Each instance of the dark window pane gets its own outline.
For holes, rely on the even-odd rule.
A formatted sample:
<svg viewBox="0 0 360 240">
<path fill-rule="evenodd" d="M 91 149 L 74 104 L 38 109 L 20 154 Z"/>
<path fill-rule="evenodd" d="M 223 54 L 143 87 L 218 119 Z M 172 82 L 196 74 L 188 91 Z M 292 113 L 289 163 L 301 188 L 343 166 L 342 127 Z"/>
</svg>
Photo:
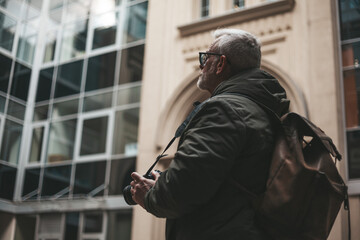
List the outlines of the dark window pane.
<svg viewBox="0 0 360 240">
<path fill-rule="evenodd" d="M 109 195 L 122 195 L 122 190 L 123 190 L 125 186 L 129 185 L 132 180 L 130 174 L 135 171 L 135 165 L 136 159 L 134 156 L 133 158 L 129 158 L 117 160 L 112 160 L 111 163 L 110 184 L 109 182 Z"/>
<path fill-rule="evenodd" d="M 105 161 L 100 161 L 102 162 L 93 162 L 78 164 L 76 166 L 75 180 L 74 189 L 74 194 L 88 194 L 92 191 L 104 184 L 106 163 Z M 101 188 L 100 191 L 96 193 L 96 191 L 92 193 L 95 196 L 101 196 L 103 195 L 103 191 Z"/>
<path fill-rule="evenodd" d="M 0 47 L 1 47 L 11 52 L 12 50 L 15 32 L 16 30 L 16 24 L 17 24 L 16 20 L 0 12 Z"/>
<path fill-rule="evenodd" d="M 55 98 L 66 96 L 74 94 L 78 94 L 80 91 L 82 75 L 83 65 L 83 60 L 79 60 L 81 61 L 77 61 L 65 64 L 59 66 L 57 75 L 56 84 L 55 94 Z"/>
<path fill-rule="evenodd" d="M 97 118 L 86 120 L 84 120 L 83 125 L 82 138 L 80 155 L 87 155 L 91 154 L 104 153 L 104 151 L 105 153 L 108 122 L 108 117 L 99 117 L 101 118 Z"/>
<path fill-rule="evenodd" d="M 16 178 L 17 170 L 16 168 L 4 165 L 0 163 L 0 198 L 9 199 L 7 200 L 12 200 L 13 198 L 14 191 Z"/>
<path fill-rule="evenodd" d="M 201 0 L 201 17 L 207 17 L 209 14 L 209 0 Z"/>
<path fill-rule="evenodd" d="M 53 196 L 56 194 L 58 194 L 62 196 L 67 196 L 69 192 L 67 188 L 69 188 L 70 184 L 71 169 L 71 165 L 63 165 L 65 166 L 60 166 L 46 167 L 44 170 L 43 184 L 42 187 L 41 196 Z"/>
<path fill-rule="evenodd" d="M 127 43 L 143 39 L 145 39 L 146 29 L 146 22 L 147 14 L 148 2 L 145 2 L 131 6 L 127 8 L 126 23 L 126 31 L 124 35 L 125 41 Z"/>
<path fill-rule="evenodd" d="M 22 240 L 35 239 L 36 221 L 36 216 L 34 215 L 16 215 L 16 227 L 14 240 Z"/>
<path fill-rule="evenodd" d="M 78 236 L 79 220 L 79 213 L 77 212 L 66 213 L 65 238 L 63 239 L 70 240 L 78 240 Z"/>
<path fill-rule="evenodd" d="M 141 46 L 138 46 L 123 50 L 121 54 L 120 76 L 119 83 L 120 84 L 132 82 L 141 81 L 142 79 L 143 60 L 144 54 L 144 45 L 139 45 Z"/>
<path fill-rule="evenodd" d="M 108 227 L 106 240 L 119 240 L 117 239 L 126 240 L 130 240 L 131 238 L 132 215 L 132 210 L 124 210 L 120 211 L 112 211 L 108 213 L 108 223 L 107 225 Z"/>
<path fill-rule="evenodd" d="M 24 120 L 26 108 L 26 105 L 19 103 L 15 101 L 9 100 L 7 112 L 8 115 L 12 116 L 21 120 Z"/>
<path fill-rule="evenodd" d="M 6 120 L 5 125 L 5 127 L 2 141 L 1 150 L 0 156 L 2 160 L 15 164 L 17 164 L 18 160 L 19 153 L 22 134 L 22 130 L 23 126 L 19 124 L 9 120 Z"/>
<path fill-rule="evenodd" d="M 343 45 L 342 48 L 342 62 L 344 67 L 350 66 L 359 67 L 360 62 L 360 42 L 355 42 L 355 43 Z"/>
<path fill-rule="evenodd" d="M 94 20 L 94 30 L 93 43 L 92 48 L 94 49 L 114 44 L 115 42 L 116 36 L 116 32 L 117 14 L 114 12 L 108 12 L 110 13 L 103 14 L 95 17 Z M 101 3 L 99 3 L 103 6 L 105 5 Z"/>
<path fill-rule="evenodd" d="M 23 187 L 22 196 L 24 196 L 34 191 L 37 191 L 39 186 L 40 173 L 41 169 L 39 168 L 30 168 L 25 170 L 24 184 Z M 32 198 L 36 197 L 37 194 L 30 194 L 32 195 L 31 199 Z"/>
<path fill-rule="evenodd" d="M 31 147 L 30 152 L 29 162 L 32 163 L 40 162 L 41 158 L 42 149 L 44 133 L 44 127 L 33 128 Z"/>
<path fill-rule="evenodd" d="M 15 62 L 14 76 L 13 77 L 11 86 L 11 90 L 10 94 L 25 101 L 27 101 L 30 80 L 31 74 L 31 69 L 22 64 Z"/>
<path fill-rule="evenodd" d="M 101 213 L 85 213 L 84 216 L 84 225 L 83 232 L 86 233 L 100 233 L 102 232 L 103 218 L 103 214 Z"/>
<path fill-rule="evenodd" d="M 52 123 L 50 127 L 49 140 L 47 152 L 47 161 L 51 163 L 52 162 L 57 162 L 61 161 L 70 160 L 73 158 L 73 153 L 75 142 L 76 127 L 77 123 L 77 119 L 72 119 L 64 121 Z"/>
<path fill-rule="evenodd" d="M 6 97 L 0 95 L 0 112 L 3 113 L 4 113 L 5 109 Z"/>
<path fill-rule="evenodd" d="M 126 156 L 133 156 L 137 154 L 137 140 L 138 132 L 139 112 L 139 108 L 134 109 L 119 111 L 116 113 L 115 124 L 114 134 L 113 147 L 113 154 L 123 154 Z"/>
<path fill-rule="evenodd" d="M 8 90 L 9 80 L 11 70 L 12 60 L 9 58 L 5 56 L 0 54 L 0 91 L 7 93 Z"/>
<path fill-rule="evenodd" d="M 33 121 L 37 121 L 46 120 L 48 116 L 48 107 L 50 106 L 46 105 L 41 105 L 43 106 L 37 106 L 34 108 L 34 112 Z"/>
<path fill-rule="evenodd" d="M 360 2 L 357 0 L 341 0 L 339 5 L 340 9 L 341 29 L 341 36 L 342 40 L 348 40 L 346 39 L 356 38 L 360 37 Z"/>
<path fill-rule="evenodd" d="M 360 125 L 360 69 L 355 69 L 357 70 L 352 69 L 354 70 L 344 71 L 343 75 L 344 83 L 345 110 L 346 118 L 346 127 L 349 128 L 356 127 Z"/>
<path fill-rule="evenodd" d="M 36 98 L 36 102 L 44 101 L 45 100 L 49 100 L 50 98 L 52 84 L 54 68 L 52 67 L 50 68 L 44 69 L 40 71 L 39 75 L 39 79 L 37 89 Z"/>
<path fill-rule="evenodd" d="M 86 91 L 90 91 L 113 86 L 114 82 L 115 65 L 116 59 L 116 52 L 109 53 L 93 57 L 88 59 L 88 65 L 86 81 L 86 88 L 85 86 Z"/>
<path fill-rule="evenodd" d="M 353 131 L 348 131 L 347 134 L 347 146 L 348 156 L 349 178 L 352 179 L 359 179 L 360 177 L 360 149 L 359 145 L 360 141 L 360 130 L 355 130 Z"/>
</svg>

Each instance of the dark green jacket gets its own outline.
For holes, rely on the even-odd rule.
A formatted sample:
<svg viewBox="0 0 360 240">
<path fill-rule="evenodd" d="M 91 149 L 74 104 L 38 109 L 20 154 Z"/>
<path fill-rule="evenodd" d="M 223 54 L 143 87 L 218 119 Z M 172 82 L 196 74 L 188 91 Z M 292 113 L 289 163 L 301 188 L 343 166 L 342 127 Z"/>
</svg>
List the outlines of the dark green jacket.
<svg viewBox="0 0 360 240">
<path fill-rule="evenodd" d="M 279 116 L 288 111 L 289 102 L 286 98 L 286 93 L 275 78 L 260 69 L 249 69 L 221 83 L 215 90 L 210 100 L 204 104 L 186 128 L 180 139 L 178 149 L 172 162 L 167 171 L 163 172 L 155 185 L 146 195 L 145 204 L 147 211 L 158 217 L 167 217 L 166 239 L 171 240 L 236 240 L 267 239 L 254 223 L 254 212 L 246 195 L 231 184 L 231 179 L 236 180 L 249 190 L 255 193 L 260 193 L 264 191 L 274 142 L 274 133 L 267 115 L 264 110 L 251 100 L 231 93 L 245 94 L 261 102 L 276 112 Z"/>
</svg>

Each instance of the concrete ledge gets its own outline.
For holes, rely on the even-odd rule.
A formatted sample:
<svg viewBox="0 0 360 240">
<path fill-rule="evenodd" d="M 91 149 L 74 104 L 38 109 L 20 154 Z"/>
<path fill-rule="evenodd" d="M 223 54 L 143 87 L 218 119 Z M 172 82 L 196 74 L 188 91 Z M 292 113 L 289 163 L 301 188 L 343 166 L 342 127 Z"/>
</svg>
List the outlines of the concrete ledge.
<svg viewBox="0 0 360 240">
<path fill-rule="evenodd" d="M 178 27 L 181 36 L 184 37 L 202 32 L 208 31 L 214 29 L 221 27 L 225 27 L 243 22 L 265 17 L 281 13 L 289 12 L 293 9 L 295 4 L 295 0 L 281 0 L 273 2 L 269 2 L 259 5 L 247 8 L 240 10 L 231 11 L 230 13 L 208 18 L 193 22 L 194 23 L 183 25 Z"/>
</svg>

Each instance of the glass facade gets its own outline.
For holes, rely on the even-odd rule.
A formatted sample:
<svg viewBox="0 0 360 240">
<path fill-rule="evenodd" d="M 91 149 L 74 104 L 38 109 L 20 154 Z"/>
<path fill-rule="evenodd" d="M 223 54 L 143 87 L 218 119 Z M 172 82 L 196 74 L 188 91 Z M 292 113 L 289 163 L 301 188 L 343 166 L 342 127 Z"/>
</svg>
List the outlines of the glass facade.
<svg viewBox="0 0 360 240">
<path fill-rule="evenodd" d="M 37 201 L 78 200 L 86 201 L 90 198 L 122 197 L 122 188 L 130 182 L 129 175 L 135 168 L 142 73 L 145 44 L 148 0 L 6 0 L 0 2 L 0 198 L 7 201 Z M 44 239 L 67 239 L 71 240 L 92 239 L 130 239 L 132 210 L 120 206 L 115 210 L 106 210 L 94 212 L 90 210 L 75 211 L 65 208 L 63 212 L 19 216 L 19 227 L 37 236 L 37 240 Z M 31 221 L 32 229 L 23 226 L 26 221 Z"/>
<path fill-rule="evenodd" d="M 346 124 L 347 155 L 348 163 L 348 173 L 349 179 L 360 179 L 360 68 L 359 64 L 360 56 L 360 5 L 359 1 L 353 0 L 340 0 L 339 2 L 341 35 L 342 55 L 342 62 L 344 93 L 345 112 Z"/>
</svg>

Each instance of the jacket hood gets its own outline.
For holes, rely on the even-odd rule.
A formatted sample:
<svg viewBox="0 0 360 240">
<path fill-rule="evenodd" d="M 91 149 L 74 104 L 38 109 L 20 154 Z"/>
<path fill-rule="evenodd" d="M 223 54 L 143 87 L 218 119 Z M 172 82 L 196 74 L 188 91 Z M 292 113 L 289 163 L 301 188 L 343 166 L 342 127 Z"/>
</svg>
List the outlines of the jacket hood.
<svg viewBox="0 0 360 240">
<path fill-rule="evenodd" d="M 250 98 L 261 103 L 272 110 L 280 117 L 289 111 L 289 107 L 290 101 L 286 97 L 286 93 L 283 87 L 279 84 L 278 80 L 268 73 L 258 68 L 254 68 L 243 71 L 236 75 L 222 82 L 214 91 L 212 96 L 223 94 L 235 93 L 245 95 Z"/>
</svg>

